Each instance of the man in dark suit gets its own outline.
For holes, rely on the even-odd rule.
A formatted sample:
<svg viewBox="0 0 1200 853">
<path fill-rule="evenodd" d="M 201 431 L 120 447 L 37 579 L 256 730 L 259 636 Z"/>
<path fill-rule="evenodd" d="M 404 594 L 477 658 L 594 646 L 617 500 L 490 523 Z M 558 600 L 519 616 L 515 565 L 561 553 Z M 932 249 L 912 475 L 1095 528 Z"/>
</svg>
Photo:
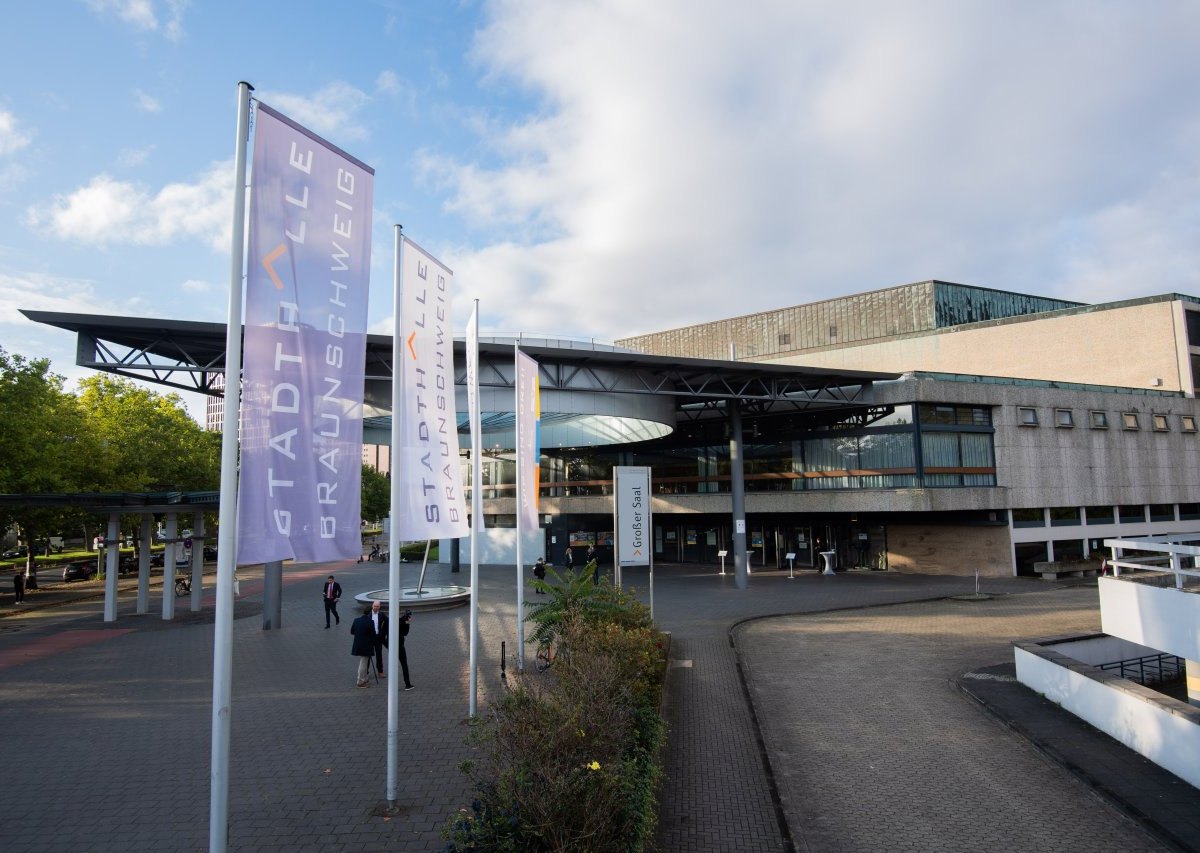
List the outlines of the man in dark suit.
<svg viewBox="0 0 1200 853">
<path fill-rule="evenodd" d="M 375 651 L 374 631 L 369 608 L 364 608 L 362 615 L 356 618 L 352 624 L 351 631 L 353 637 L 351 654 L 358 659 L 356 687 L 365 688 L 369 686 L 368 677 L 370 668 L 371 658 Z"/>
<path fill-rule="evenodd" d="M 370 616 L 372 621 L 374 651 L 376 659 L 376 671 L 380 677 L 386 677 L 383 652 L 388 643 L 389 620 L 387 614 L 382 611 L 380 601 L 374 601 L 371 606 Z"/>
<path fill-rule="evenodd" d="M 340 624 L 340 617 L 337 611 L 337 604 L 342 592 L 340 585 L 334 579 L 334 575 L 328 577 L 322 593 L 325 611 L 326 629 L 330 629 L 330 615 L 332 614 L 337 624 Z"/>
</svg>

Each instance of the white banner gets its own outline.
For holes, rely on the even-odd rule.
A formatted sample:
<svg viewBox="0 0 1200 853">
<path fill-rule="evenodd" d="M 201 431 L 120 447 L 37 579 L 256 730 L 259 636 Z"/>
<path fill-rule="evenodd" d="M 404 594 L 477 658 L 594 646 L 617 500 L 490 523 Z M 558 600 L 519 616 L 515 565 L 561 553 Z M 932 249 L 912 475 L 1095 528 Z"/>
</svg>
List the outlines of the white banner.
<svg viewBox="0 0 1200 853">
<path fill-rule="evenodd" d="M 466 345 L 468 408 L 472 470 L 472 503 L 473 515 L 478 514 L 472 525 L 476 530 L 483 530 L 485 526 L 482 514 L 482 502 L 481 487 L 483 466 L 478 361 L 478 301 L 476 301 L 466 329 Z"/>
<path fill-rule="evenodd" d="M 400 448 L 394 448 L 393 474 L 400 480 L 400 505 L 392 509 L 400 539 L 460 538 L 469 534 L 460 463 L 454 383 L 453 328 L 451 317 L 452 272 L 414 243 L 404 237 L 401 277 L 401 303 L 395 331 L 402 344 L 402 363 L 393 369 L 402 371 L 401 391 L 394 402 L 393 417 L 400 420 Z"/>
<path fill-rule="evenodd" d="M 617 560 L 619 566 L 635 566 L 650 565 L 652 551 L 650 541 L 651 521 L 650 498 L 650 468 L 638 466 L 614 466 L 614 526 L 616 533 Z"/>
</svg>

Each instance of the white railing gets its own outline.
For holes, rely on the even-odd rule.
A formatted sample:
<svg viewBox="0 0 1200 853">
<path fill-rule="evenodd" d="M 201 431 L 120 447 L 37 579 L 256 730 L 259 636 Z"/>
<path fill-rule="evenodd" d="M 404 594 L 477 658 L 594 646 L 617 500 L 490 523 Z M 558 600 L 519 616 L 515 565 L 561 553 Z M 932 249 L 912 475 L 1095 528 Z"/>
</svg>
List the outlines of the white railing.
<svg viewBox="0 0 1200 853">
<path fill-rule="evenodd" d="M 1182 544 L 1186 542 L 1200 542 L 1200 533 L 1168 534 L 1137 538 L 1105 539 L 1103 544 L 1110 549 L 1111 556 L 1106 561 L 1118 578 L 1123 568 L 1130 571 L 1144 570 L 1174 573 L 1176 589 L 1183 589 L 1185 577 L 1200 578 L 1200 544 Z M 1142 554 L 1126 557 L 1123 552 L 1127 550 L 1135 550 L 1141 552 L 1151 552 L 1151 555 Z"/>
</svg>

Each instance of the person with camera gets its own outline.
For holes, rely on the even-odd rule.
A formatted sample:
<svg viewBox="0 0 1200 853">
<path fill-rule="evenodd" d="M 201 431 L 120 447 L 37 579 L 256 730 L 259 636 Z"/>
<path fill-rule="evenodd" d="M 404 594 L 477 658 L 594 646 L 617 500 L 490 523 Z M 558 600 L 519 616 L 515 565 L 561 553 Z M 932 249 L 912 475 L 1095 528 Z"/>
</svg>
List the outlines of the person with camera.
<svg viewBox="0 0 1200 853">
<path fill-rule="evenodd" d="M 405 639 L 409 632 L 411 619 L 413 613 L 411 609 L 406 609 L 400 618 L 398 626 L 398 634 L 399 638 L 398 649 L 398 657 L 404 680 L 406 691 L 414 689 L 410 676 L 405 647 Z"/>
</svg>

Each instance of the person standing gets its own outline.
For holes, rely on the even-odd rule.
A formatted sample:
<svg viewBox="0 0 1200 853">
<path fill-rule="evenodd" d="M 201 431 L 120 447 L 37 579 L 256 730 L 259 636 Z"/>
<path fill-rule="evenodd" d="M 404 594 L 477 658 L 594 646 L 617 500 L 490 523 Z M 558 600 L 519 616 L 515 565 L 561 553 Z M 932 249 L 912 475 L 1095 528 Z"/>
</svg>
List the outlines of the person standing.
<svg viewBox="0 0 1200 853">
<path fill-rule="evenodd" d="M 536 561 L 533 567 L 533 574 L 536 579 L 540 581 L 544 581 L 546 574 L 546 564 L 544 558 L 539 556 Z M 535 594 L 544 594 L 543 590 L 535 587 Z"/>
<path fill-rule="evenodd" d="M 398 647 L 398 657 L 404 680 L 406 691 L 414 689 L 410 676 L 405 647 L 405 639 L 409 632 L 412 613 L 411 609 L 406 609 L 400 619 L 398 627 L 399 644 Z"/>
<path fill-rule="evenodd" d="M 23 569 L 17 568 L 14 572 L 13 579 L 13 583 L 15 595 L 15 604 L 23 603 L 25 587 L 25 578 Z"/>
<path fill-rule="evenodd" d="M 380 678 L 386 677 L 384 662 L 383 650 L 388 644 L 388 638 L 389 622 L 387 614 L 381 610 L 381 604 L 378 600 L 371 604 L 370 616 L 372 621 L 374 650 L 376 661 L 376 670 Z"/>
<path fill-rule="evenodd" d="M 565 566 L 568 571 L 573 569 L 574 564 L 573 561 L 573 553 L 571 547 L 568 545 L 565 552 Z"/>
<path fill-rule="evenodd" d="M 360 688 L 369 687 L 368 676 L 370 669 L 371 659 L 375 652 L 374 639 L 374 631 L 369 608 L 364 607 L 362 615 L 356 618 L 352 624 L 351 633 L 353 637 L 351 654 L 358 658 L 356 686 Z"/>
<path fill-rule="evenodd" d="M 589 544 L 587 551 L 587 562 L 593 566 L 593 583 L 598 585 L 600 577 L 600 572 L 597 557 L 596 549 L 594 544 Z"/>
<path fill-rule="evenodd" d="M 336 621 L 340 626 L 340 617 L 337 611 L 337 603 L 341 596 L 342 592 L 340 585 L 335 580 L 333 575 L 329 575 L 326 583 L 323 589 L 323 600 L 325 611 L 326 629 L 330 629 L 330 615 L 332 615 Z"/>
</svg>

